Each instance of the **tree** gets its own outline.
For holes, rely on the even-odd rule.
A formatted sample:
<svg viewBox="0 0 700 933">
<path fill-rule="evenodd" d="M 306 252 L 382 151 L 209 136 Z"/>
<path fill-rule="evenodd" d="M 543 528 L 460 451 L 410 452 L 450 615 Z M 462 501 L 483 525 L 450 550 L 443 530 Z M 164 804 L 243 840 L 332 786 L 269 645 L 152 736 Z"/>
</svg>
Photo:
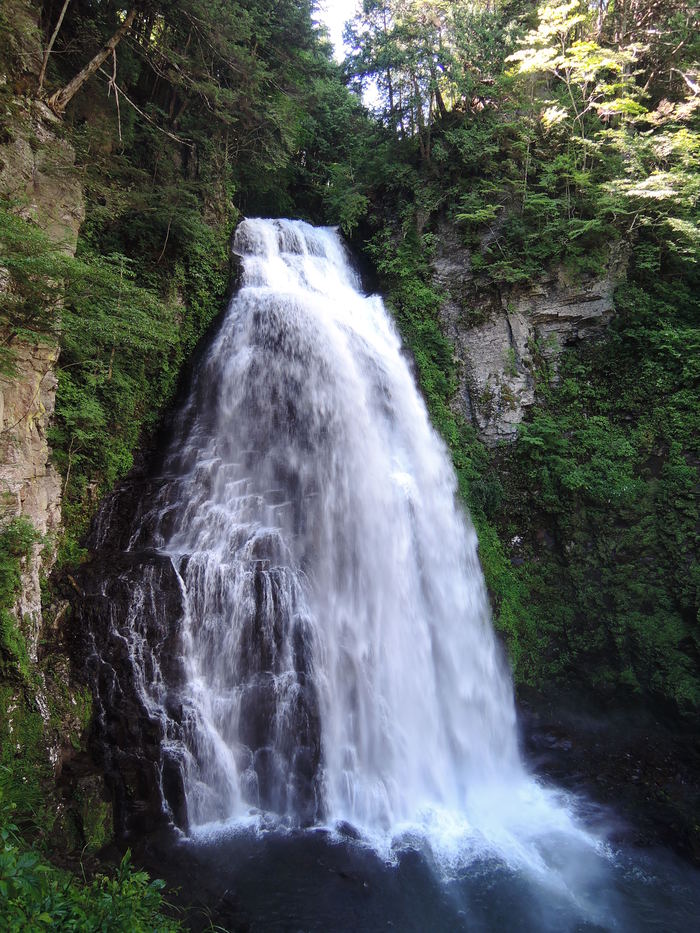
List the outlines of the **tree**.
<svg viewBox="0 0 700 933">
<path fill-rule="evenodd" d="M 638 49 L 634 46 L 615 48 L 604 47 L 590 37 L 593 30 L 591 13 L 583 0 L 550 0 L 538 6 L 538 24 L 520 41 L 521 49 L 509 56 L 508 61 L 517 63 L 517 72 L 521 75 L 543 76 L 558 96 L 548 101 L 541 111 L 541 119 L 546 126 L 553 126 L 565 119 L 569 121 L 571 134 L 579 143 L 581 169 L 586 170 L 590 147 L 587 143 L 587 114 L 594 114 L 607 119 L 617 114 L 636 115 L 644 112 L 630 70 L 637 57 Z"/>
<path fill-rule="evenodd" d="M 346 40 L 353 50 L 347 62 L 347 73 L 363 88 L 372 87 L 378 91 L 384 122 L 401 137 L 409 136 L 417 139 L 423 161 L 430 162 L 432 125 L 436 114 L 443 118 L 448 111 L 443 94 L 450 83 L 450 69 L 455 60 L 451 50 L 454 9 L 459 5 L 440 0 L 366 0 L 346 32 Z"/>
<path fill-rule="evenodd" d="M 63 112 L 75 94 L 98 69 L 109 56 L 115 54 L 116 47 L 133 24 L 136 14 L 136 8 L 131 8 L 127 13 L 123 21 L 101 50 L 83 67 L 67 85 L 56 92 L 49 98 L 49 105 L 57 112 Z M 65 13 L 64 7 L 59 21 L 58 28 Z M 43 65 L 42 67 L 42 80 L 43 78 Z M 51 49 L 49 45 L 47 52 Z"/>
<path fill-rule="evenodd" d="M 64 0 L 56 25 L 47 44 L 44 54 L 40 71 L 38 82 L 38 92 L 42 91 L 48 60 L 64 19 L 70 0 Z"/>
</svg>

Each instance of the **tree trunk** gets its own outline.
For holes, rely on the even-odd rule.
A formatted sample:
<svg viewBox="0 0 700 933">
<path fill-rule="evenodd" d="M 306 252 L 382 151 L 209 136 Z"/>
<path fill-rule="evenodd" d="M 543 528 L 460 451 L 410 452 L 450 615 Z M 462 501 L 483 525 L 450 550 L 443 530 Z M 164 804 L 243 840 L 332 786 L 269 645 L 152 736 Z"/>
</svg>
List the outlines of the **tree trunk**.
<svg viewBox="0 0 700 933">
<path fill-rule="evenodd" d="M 414 73 L 412 79 L 414 94 L 414 105 L 416 113 L 417 128 L 419 147 L 421 158 L 426 164 L 430 164 L 430 121 L 432 117 L 432 92 L 431 90 L 428 113 L 428 125 L 426 129 L 425 117 L 423 112 L 422 101 L 418 80 Z"/>
<path fill-rule="evenodd" d="M 46 70 L 49 57 L 65 16 L 70 0 L 65 0 L 55 27 L 45 51 L 40 72 L 38 83 L 38 91 L 41 92 L 43 85 Z"/>
<path fill-rule="evenodd" d="M 436 83 L 435 90 L 435 98 L 439 111 L 441 118 L 444 119 L 446 118 L 448 112 L 441 92 L 439 88 Z"/>
<path fill-rule="evenodd" d="M 386 74 L 389 98 L 389 118 L 391 127 L 396 133 L 396 127 L 393 85 L 391 71 L 391 67 L 387 64 Z M 383 28 L 384 42 L 387 43 L 388 37 L 387 10 L 385 5 L 383 11 Z"/>
<path fill-rule="evenodd" d="M 391 69 L 388 67 L 386 73 L 389 98 L 389 114 L 391 127 L 396 133 L 396 126 L 395 111 L 393 85 L 391 74 Z"/>
<path fill-rule="evenodd" d="M 130 28 L 136 15 L 136 9 L 132 8 L 128 13 L 124 21 L 107 43 L 93 59 L 63 88 L 54 94 L 48 101 L 53 110 L 57 112 L 63 112 L 74 95 L 82 86 L 97 70 L 101 65 L 114 50 L 119 42 Z"/>
</svg>

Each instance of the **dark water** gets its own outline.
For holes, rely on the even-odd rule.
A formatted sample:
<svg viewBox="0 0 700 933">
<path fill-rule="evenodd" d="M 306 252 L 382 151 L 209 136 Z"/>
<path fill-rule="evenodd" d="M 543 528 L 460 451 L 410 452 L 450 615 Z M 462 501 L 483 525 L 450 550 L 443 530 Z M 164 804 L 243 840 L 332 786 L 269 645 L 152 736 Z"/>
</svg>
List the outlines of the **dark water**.
<svg viewBox="0 0 700 933">
<path fill-rule="evenodd" d="M 149 867 L 180 888 L 179 901 L 189 905 L 184 919 L 195 930 L 209 929 L 212 922 L 232 931 L 417 931 L 533 931 L 655 931 L 673 933 L 698 930 L 700 914 L 700 874 L 667 851 L 611 847 L 604 858 L 567 863 L 568 853 L 562 849 L 559 861 L 571 877 L 575 894 L 525 871 L 510 869 L 501 861 L 481 857 L 446 874 L 426 849 L 407 842 L 384 857 L 358 840 L 322 829 L 286 832 L 256 829 L 222 831 L 205 841 L 152 841 L 143 856 Z"/>
</svg>

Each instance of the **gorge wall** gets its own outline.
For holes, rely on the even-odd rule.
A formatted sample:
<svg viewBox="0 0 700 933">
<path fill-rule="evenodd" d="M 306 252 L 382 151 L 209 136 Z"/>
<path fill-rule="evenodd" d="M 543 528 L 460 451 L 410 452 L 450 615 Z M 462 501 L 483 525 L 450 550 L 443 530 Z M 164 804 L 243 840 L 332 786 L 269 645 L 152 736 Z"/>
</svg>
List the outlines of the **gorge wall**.
<svg viewBox="0 0 700 933">
<path fill-rule="evenodd" d="M 65 782 L 82 749 L 91 714 L 90 693 L 75 679 L 63 642 L 71 634 L 63 628 L 69 615 L 67 600 L 55 601 L 46 617 L 42 609 L 42 593 L 55 562 L 61 527 L 62 478 L 52 461 L 48 433 L 55 407 L 57 383 L 55 369 L 59 352 L 58 335 L 34 340 L 7 329 L 2 337 L 11 365 L 0 377 L 0 528 L 3 551 L 3 571 L 9 575 L 3 590 L 0 666 L 0 762 L 12 774 L 12 783 L 4 787 L 4 799 L 19 806 L 20 815 L 28 808 L 44 809 L 48 815 L 44 830 L 57 848 L 99 844 L 110 831 L 109 808 L 102 798 L 101 781 L 89 766 L 70 776 L 71 790 L 67 797 L 53 782 Z M 9 100 L 12 118 L 4 123 L 0 149 L 0 202 L 14 214 L 37 225 L 58 248 L 72 257 L 85 214 L 83 191 L 75 165 L 75 153 L 59 120 L 43 102 L 24 92 L 25 83 L 36 81 L 42 57 L 34 11 L 29 4 L 14 4 L 17 48 L 23 76 Z M 0 295 L 12 293 L 13 283 L 0 267 Z M 14 76 L 4 74 L 1 81 L 6 86 Z"/>
<path fill-rule="evenodd" d="M 441 325 L 454 347 L 458 374 L 458 390 L 453 402 L 461 414 L 474 424 L 481 439 L 489 446 L 516 440 L 518 426 L 535 402 L 538 382 L 556 379 L 558 361 L 563 350 L 581 341 L 601 337 L 614 312 L 614 291 L 624 275 L 625 259 L 619 248 L 611 253 L 607 267 L 597 277 L 591 274 L 573 275 L 562 267 L 554 268 L 537 282 L 526 286 L 480 287 L 479 278 L 472 271 L 471 252 L 462 244 L 457 228 L 443 220 L 438 226 L 432 265 L 435 285 L 445 297 L 440 308 Z"/>
<path fill-rule="evenodd" d="M 49 338 L 43 342 L 28 342 L 15 338 L 12 343 L 15 373 L 0 379 L 0 491 L 4 521 L 16 516 L 26 518 L 42 538 L 42 544 L 35 543 L 31 559 L 22 567 L 22 585 L 15 612 L 20 623 L 26 627 L 30 656 L 36 662 L 41 623 L 40 577 L 49 573 L 55 557 L 55 541 L 60 529 L 61 478 L 50 459 L 47 431 L 55 406 L 57 380 L 54 371 L 58 353 L 58 344 Z M 84 213 L 82 190 L 74 169 L 75 154 L 69 143 L 61 138 L 59 121 L 42 102 L 27 98 L 18 100 L 11 138 L 0 146 L 0 194 L 22 217 L 33 219 L 66 253 L 74 254 Z"/>
</svg>

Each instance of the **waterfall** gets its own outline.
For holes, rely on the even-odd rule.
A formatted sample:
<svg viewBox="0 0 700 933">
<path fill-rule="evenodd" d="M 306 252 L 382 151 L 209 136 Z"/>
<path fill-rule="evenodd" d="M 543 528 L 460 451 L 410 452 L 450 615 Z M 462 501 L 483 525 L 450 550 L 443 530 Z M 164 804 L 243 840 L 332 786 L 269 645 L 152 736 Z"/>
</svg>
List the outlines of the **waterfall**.
<svg viewBox="0 0 700 933">
<path fill-rule="evenodd" d="M 174 416 L 159 461 L 133 475 L 101 508 L 91 541 L 93 560 L 81 573 L 81 633 L 95 700 L 94 749 L 100 754 L 121 836 L 147 835 L 147 851 L 175 872 L 174 881 L 200 896 L 235 927 L 326 929 L 536 930 L 639 929 L 660 909 L 658 929 L 689 929 L 697 913 L 697 878 L 626 853 L 605 840 L 605 815 L 590 802 L 547 785 L 524 767 L 519 756 L 512 686 L 493 632 L 473 528 L 460 503 L 447 449 L 432 428 L 391 318 L 378 297 L 364 295 L 338 233 L 296 221 L 255 219 L 240 223 L 233 246 L 240 259 L 240 285 L 196 369 L 186 401 Z M 688 893 L 672 905 L 668 895 L 679 877 Z"/>
<path fill-rule="evenodd" d="M 531 799 L 534 787 L 519 761 L 512 686 L 493 632 L 474 530 L 457 499 L 456 479 L 447 450 L 431 426 L 394 325 L 379 296 L 365 296 L 337 232 L 296 221 L 248 219 L 236 231 L 234 250 L 241 259 L 241 285 L 194 379 L 189 398 L 177 417 L 163 467 L 141 500 L 124 550 L 130 566 L 102 591 L 107 646 L 95 648 L 104 723 L 127 689 L 136 694 L 160 748 L 159 789 L 165 810 L 190 828 L 263 810 L 298 825 L 343 821 L 370 833 L 390 834 L 415 825 L 444 827 L 445 814 L 458 814 L 464 825 L 494 835 L 485 825 L 510 808 L 517 823 L 522 794 Z M 129 686 L 109 666 L 109 651 L 130 655 Z"/>
</svg>

